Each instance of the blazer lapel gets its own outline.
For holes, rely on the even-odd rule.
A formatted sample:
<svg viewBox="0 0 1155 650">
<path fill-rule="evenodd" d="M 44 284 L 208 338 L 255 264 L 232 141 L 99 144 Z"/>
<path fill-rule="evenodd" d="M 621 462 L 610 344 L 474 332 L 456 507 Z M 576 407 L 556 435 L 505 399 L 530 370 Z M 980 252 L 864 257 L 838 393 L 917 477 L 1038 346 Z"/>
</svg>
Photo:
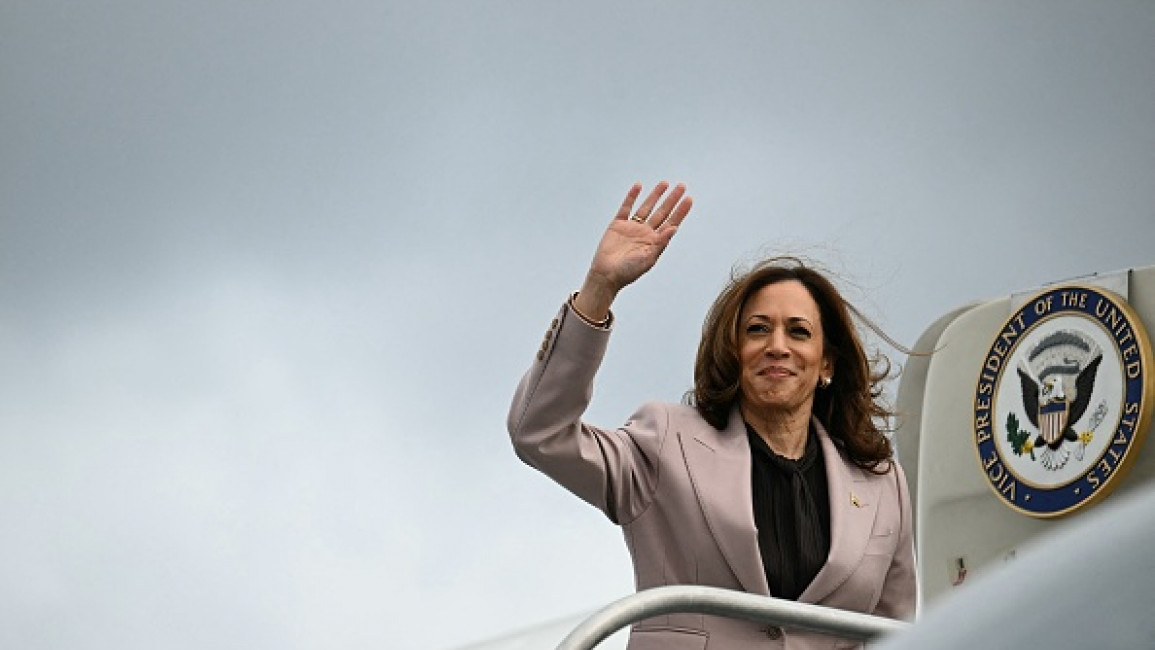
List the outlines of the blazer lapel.
<svg viewBox="0 0 1155 650">
<path fill-rule="evenodd" d="M 829 555 L 826 563 L 799 598 L 801 602 L 818 603 L 845 582 L 860 563 L 870 537 L 878 505 L 878 484 L 867 481 L 864 470 L 844 459 L 820 423 L 814 419 L 815 428 L 820 437 L 828 481 L 830 509 L 831 542 Z"/>
<path fill-rule="evenodd" d="M 751 457 L 743 422 L 736 409 L 731 414 L 727 428 L 720 432 L 708 426 L 698 431 L 679 430 L 679 439 L 693 487 L 708 527 L 723 556 L 741 585 L 747 592 L 765 595 L 769 593 L 758 545 L 757 531 L 754 523 L 751 484 Z"/>
</svg>

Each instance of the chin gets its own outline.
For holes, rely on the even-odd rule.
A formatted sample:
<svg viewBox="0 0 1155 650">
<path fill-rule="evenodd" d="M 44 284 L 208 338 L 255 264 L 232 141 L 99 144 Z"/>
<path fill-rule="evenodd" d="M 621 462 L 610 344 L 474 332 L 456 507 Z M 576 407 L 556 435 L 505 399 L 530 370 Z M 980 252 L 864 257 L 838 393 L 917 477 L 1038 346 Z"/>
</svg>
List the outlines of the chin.
<svg viewBox="0 0 1155 650">
<path fill-rule="evenodd" d="M 799 409 L 808 408 L 809 401 L 805 400 L 794 400 L 783 398 L 779 399 L 766 399 L 755 401 L 746 401 L 746 407 L 757 413 L 776 413 L 791 414 L 796 413 Z"/>
</svg>

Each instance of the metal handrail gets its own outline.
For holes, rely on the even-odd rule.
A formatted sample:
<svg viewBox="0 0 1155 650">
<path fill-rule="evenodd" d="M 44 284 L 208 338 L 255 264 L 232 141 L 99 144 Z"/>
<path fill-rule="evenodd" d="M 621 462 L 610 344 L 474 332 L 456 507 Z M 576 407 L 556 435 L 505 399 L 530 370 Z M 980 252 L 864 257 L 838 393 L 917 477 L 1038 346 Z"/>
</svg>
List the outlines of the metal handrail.
<svg viewBox="0 0 1155 650">
<path fill-rule="evenodd" d="M 615 632 L 633 623 L 655 616 L 674 613 L 690 613 L 716 615 L 764 623 L 805 629 L 852 639 L 868 640 L 906 629 L 910 624 L 896 620 L 822 606 L 712 587 L 680 585 L 659 587 L 639 592 L 609 604 L 582 622 L 557 646 L 557 650 L 590 650 Z"/>
</svg>

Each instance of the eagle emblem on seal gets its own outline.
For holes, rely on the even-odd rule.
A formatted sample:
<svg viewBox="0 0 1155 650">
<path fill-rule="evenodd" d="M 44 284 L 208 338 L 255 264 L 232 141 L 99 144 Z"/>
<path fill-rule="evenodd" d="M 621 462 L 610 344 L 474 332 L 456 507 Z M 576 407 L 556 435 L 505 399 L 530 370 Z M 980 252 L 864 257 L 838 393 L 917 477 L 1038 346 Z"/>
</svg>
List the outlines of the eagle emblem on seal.
<svg viewBox="0 0 1155 650">
<path fill-rule="evenodd" d="M 1008 439 L 1017 455 L 1028 453 L 1034 461 L 1036 449 L 1042 454 L 1039 460 L 1046 470 L 1056 471 L 1067 465 L 1073 450 L 1077 460 L 1082 460 L 1084 450 L 1091 441 L 1102 414 L 1095 413 L 1084 432 L 1078 433 L 1075 428 L 1083 418 L 1091 404 L 1097 372 L 1103 356 L 1092 344 L 1074 332 L 1062 331 L 1047 337 L 1029 354 L 1030 364 L 1020 364 L 1017 371 L 1021 387 L 1023 411 L 1036 433 L 1032 440 L 1030 431 L 1021 429 L 1013 415 L 1008 420 Z M 1068 448 L 1066 443 L 1077 443 Z"/>
</svg>

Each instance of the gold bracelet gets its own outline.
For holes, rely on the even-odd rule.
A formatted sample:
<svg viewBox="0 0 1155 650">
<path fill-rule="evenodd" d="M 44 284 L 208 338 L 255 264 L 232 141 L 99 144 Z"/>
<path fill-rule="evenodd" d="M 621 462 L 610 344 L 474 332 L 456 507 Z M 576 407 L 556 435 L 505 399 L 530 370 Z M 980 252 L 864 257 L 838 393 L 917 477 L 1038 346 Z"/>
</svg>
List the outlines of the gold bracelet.
<svg viewBox="0 0 1155 650">
<path fill-rule="evenodd" d="M 579 292 L 573 292 L 568 301 L 569 308 L 584 322 L 591 327 L 602 329 L 609 329 L 613 319 L 612 311 L 608 313 L 606 317 L 600 321 L 595 321 L 584 314 L 577 308 L 575 302 Z"/>
</svg>

